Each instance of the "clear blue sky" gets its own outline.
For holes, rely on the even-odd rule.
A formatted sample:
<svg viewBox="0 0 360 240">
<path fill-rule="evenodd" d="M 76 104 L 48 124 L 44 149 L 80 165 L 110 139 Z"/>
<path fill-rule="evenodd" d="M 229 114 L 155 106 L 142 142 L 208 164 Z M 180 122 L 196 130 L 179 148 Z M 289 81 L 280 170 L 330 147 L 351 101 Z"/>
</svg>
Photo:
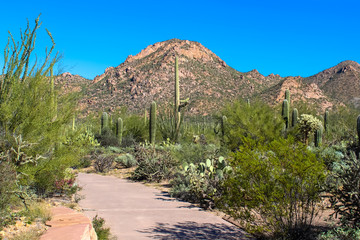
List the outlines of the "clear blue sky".
<svg viewBox="0 0 360 240">
<path fill-rule="evenodd" d="M 199 42 L 211 50 L 232 67 L 243 72 L 256 69 L 264 75 L 274 73 L 283 76 L 310 76 L 335 65 L 344 60 L 352 60 L 360 62 L 360 0 L 288 0 L 284 1 L 244 0 L 166 1 L 90 1 L 63 0 L 59 1 L 18 0 L 20 1 L 2 1 L 0 17 L 0 48 L 4 50 L 9 30 L 17 37 L 20 28 L 25 29 L 27 17 L 32 25 L 39 13 L 42 13 L 41 20 L 43 24 L 38 34 L 37 43 L 38 55 L 43 56 L 43 48 L 51 43 L 46 35 L 45 28 L 51 31 L 57 44 L 56 49 L 62 54 L 61 69 L 91 79 L 104 72 L 106 67 L 120 65 L 128 55 L 135 55 L 150 44 L 174 38 Z M 3 57 L 1 53 L 0 65 L 3 66 Z"/>
</svg>

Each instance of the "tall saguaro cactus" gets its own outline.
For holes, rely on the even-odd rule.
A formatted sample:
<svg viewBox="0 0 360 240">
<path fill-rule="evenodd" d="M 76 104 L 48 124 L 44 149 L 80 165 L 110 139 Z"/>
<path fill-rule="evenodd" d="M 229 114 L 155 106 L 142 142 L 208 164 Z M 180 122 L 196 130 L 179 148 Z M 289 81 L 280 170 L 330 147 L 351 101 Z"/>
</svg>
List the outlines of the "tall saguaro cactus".
<svg viewBox="0 0 360 240">
<path fill-rule="evenodd" d="M 329 116 L 329 112 L 326 110 L 324 114 L 324 128 L 326 134 L 328 131 Z"/>
<path fill-rule="evenodd" d="M 101 119 L 101 135 L 103 135 L 108 128 L 109 121 L 108 120 L 108 114 L 105 112 L 103 112 Z"/>
<path fill-rule="evenodd" d="M 189 99 L 184 100 L 180 100 L 179 80 L 178 62 L 178 58 L 176 55 L 175 60 L 175 89 L 174 108 L 175 128 L 175 141 L 177 141 L 179 136 L 180 127 L 181 121 L 181 108 L 187 105 Z"/>
<path fill-rule="evenodd" d="M 123 122 L 122 118 L 118 118 L 116 124 L 116 136 L 119 142 L 120 145 L 122 142 L 123 126 Z"/>
<path fill-rule="evenodd" d="M 285 98 L 288 102 L 289 106 L 290 104 L 290 92 L 287 88 L 285 91 Z"/>
<path fill-rule="evenodd" d="M 149 133 L 149 139 L 151 144 L 155 144 L 156 134 L 156 102 L 153 101 L 150 108 L 150 116 Z"/>
<path fill-rule="evenodd" d="M 288 99 L 284 99 L 283 101 L 282 108 L 282 116 L 285 122 L 285 126 L 287 130 L 289 127 L 289 104 L 287 100 Z"/>
</svg>

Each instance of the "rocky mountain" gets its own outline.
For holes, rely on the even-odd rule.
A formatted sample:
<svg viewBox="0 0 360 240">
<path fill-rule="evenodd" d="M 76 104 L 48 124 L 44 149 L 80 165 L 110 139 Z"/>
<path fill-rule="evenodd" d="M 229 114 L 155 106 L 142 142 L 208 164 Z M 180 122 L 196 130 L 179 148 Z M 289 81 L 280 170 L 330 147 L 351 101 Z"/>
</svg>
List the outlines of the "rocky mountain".
<svg viewBox="0 0 360 240">
<path fill-rule="evenodd" d="M 314 83 L 328 96 L 334 99 L 336 99 L 347 104 L 353 103 L 357 106 L 360 102 L 360 64 L 356 62 L 352 61 L 343 61 L 337 65 L 321 72 L 308 78 L 304 78 L 304 83 Z"/>
<path fill-rule="evenodd" d="M 190 98 L 188 109 L 192 114 L 206 114 L 216 109 L 223 103 L 241 97 L 250 97 L 279 82 L 282 78 L 278 75 L 272 74 L 266 77 L 262 75 L 256 70 L 245 73 L 241 73 L 230 67 L 222 60 L 212 52 L 199 43 L 185 40 L 172 39 L 167 41 L 156 43 L 146 48 L 134 56 L 128 56 L 125 62 L 116 67 L 108 67 L 103 74 L 96 77 L 86 90 L 83 104 L 87 105 L 85 110 L 90 111 L 100 109 L 114 111 L 117 107 L 125 106 L 132 111 L 141 111 L 154 100 L 161 104 L 167 102 L 172 102 L 174 89 L 175 65 L 175 56 L 178 56 L 179 60 L 180 93 L 182 99 Z"/>
<path fill-rule="evenodd" d="M 332 108 L 336 104 L 342 104 L 341 102 L 331 98 L 325 95 L 318 85 L 314 83 L 309 83 L 305 82 L 303 78 L 299 77 L 286 77 L 277 84 L 267 89 L 260 94 L 261 98 L 266 102 L 274 106 L 280 103 L 284 100 L 285 92 L 288 88 L 291 94 L 291 102 L 295 103 L 299 101 L 312 103 L 316 105 L 320 111 L 328 108 Z"/>
<path fill-rule="evenodd" d="M 289 88 L 292 98 L 292 102 L 305 101 L 316 103 L 320 109 L 330 108 L 336 104 L 360 102 L 360 65 L 352 61 L 346 61 L 308 78 L 296 77 L 288 77 L 284 78 L 274 74 L 264 76 L 256 70 L 243 73 L 232 68 L 212 52 L 199 43 L 186 40 L 172 39 L 167 41 L 156 43 L 147 47 L 135 56 L 130 56 L 119 66 L 107 68 L 104 73 L 96 77 L 91 81 L 69 73 L 65 73 L 57 77 L 57 82 L 61 84 L 63 91 L 82 91 L 83 97 L 80 101 L 80 108 L 86 114 L 96 111 L 113 111 L 125 107 L 131 111 L 141 112 L 150 106 L 151 101 L 155 101 L 160 105 L 172 102 L 173 98 L 175 73 L 174 72 L 175 56 L 179 57 L 179 70 L 181 99 L 190 99 L 187 109 L 192 114 L 200 114 L 205 115 L 218 110 L 223 103 L 239 98 L 248 98 L 259 96 L 271 105 L 275 105 L 283 100 L 285 90 Z"/>
</svg>

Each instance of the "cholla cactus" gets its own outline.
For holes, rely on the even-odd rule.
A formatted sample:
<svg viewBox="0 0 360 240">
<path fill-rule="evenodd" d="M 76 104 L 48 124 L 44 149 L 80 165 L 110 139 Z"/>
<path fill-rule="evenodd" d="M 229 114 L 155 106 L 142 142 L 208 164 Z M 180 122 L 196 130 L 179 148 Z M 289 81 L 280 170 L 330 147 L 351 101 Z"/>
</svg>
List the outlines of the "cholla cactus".
<svg viewBox="0 0 360 240">
<path fill-rule="evenodd" d="M 318 129 L 322 126 L 322 124 L 320 120 L 313 116 L 308 114 L 302 114 L 298 123 L 300 132 L 302 136 L 302 139 L 305 144 L 308 144 L 308 139 L 310 135 L 311 134 L 312 134 Z"/>
</svg>

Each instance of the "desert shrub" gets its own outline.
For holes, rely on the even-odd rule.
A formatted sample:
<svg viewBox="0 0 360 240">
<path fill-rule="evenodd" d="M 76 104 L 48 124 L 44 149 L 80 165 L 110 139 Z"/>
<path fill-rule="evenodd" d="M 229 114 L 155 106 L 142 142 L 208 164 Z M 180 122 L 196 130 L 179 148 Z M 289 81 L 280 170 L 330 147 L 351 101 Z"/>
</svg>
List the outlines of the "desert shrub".
<svg viewBox="0 0 360 240">
<path fill-rule="evenodd" d="M 220 151 L 220 148 L 213 144 L 201 144 L 187 143 L 189 144 L 183 143 L 185 144 L 178 145 L 182 147 L 174 148 L 172 149 L 172 153 L 174 157 L 175 158 L 181 163 L 192 163 L 196 164 L 204 161 L 209 158 L 214 159 L 212 158 L 220 157 L 220 155 L 226 153 Z"/>
<path fill-rule="evenodd" d="M 113 146 L 110 146 L 106 149 L 109 151 L 115 153 L 123 153 L 124 152 L 122 148 Z"/>
<path fill-rule="evenodd" d="M 107 240 L 111 239 L 111 237 L 110 228 L 107 228 L 103 225 L 105 225 L 105 220 L 97 215 L 92 219 L 92 224 L 97 235 L 98 239 L 99 240 Z"/>
<path fill-rule="evenodd" d="M 169 151 L 161 149 L 156 149 L 150 146 L 149 147 L 145 146 L 138 146 L 135 150 L 135 156 L 137 163 L 138 161 L 138 166 L 133 173 L 132 178 L 135 180 L 145 180 L 151 182 L 155 181 L 156 182 L 160 182 L 161 180 L 168 179 L 173 175 L 174 169 L 178 162 L 174 159 Z"/>
<path fill-rule="evenodd" d="M 0 151 L 8 155 L 11 162 L 15 168 L 17 182 L 16 189 L 13 193 L 23 201 L 35 192 L 39 194 L 51 192 L 54 188 L 54 182 L 64 175 L 65 168 L 76 165 L 88 146 L 75 144 L 76 140 L 66 144 L 67 137 L 71 135 L 68 127 L 74 114 L 76 99 L 75 94 L 58 94 L 57 88 L 54 84 L 53 70 L 60 57 L 54 53 L 55 44 L 50 32 L 48 32 L 52 45 L 46 52 L 42 62 L 34 61 L 34 47 L 37 33 L 41 25 L 38 17 L 33 28 L 28 24 L 26 30 L 20 33 L 21 40 L 19 42 L 10 35 L 9 42 L 4 51 L 6 55 L 0 81 L 2 86 L 0 96 L 0 137 L 2 142 Z"/>
<path fill-rule="evenodd" d="M 144 123 L 144 118 L 140 116 L 136 115 L 128 115 L 128 116 L 124 118 L 124 127 L 123 140 L 128 141 L 132 139 L 133 141 L 138 142 L 143 142 L 148 139 L 148 134 L 149 136 L 148 129 L 148 125 Z M 126 140 L 126 138 L 129 138 L 129 140 Z"/>
<path fill-rule="evenodd" d="M 116 158 L 115 161 L 119 163 L 128 168 L 133 167 L 137 165 L 137 162 L 135 158 L 132 154 L 127 153 L 122 155 L 121 155 Z"/>
<path fill-rule="evenodd" d="M 227 178 L 231 170 L 222 156 L 218 158 L 207 159 L 203 162 L 198 162 L 196 165 L 192 163 L 189 164 L 185 163 L 180 167 L 171 183 L 172 184 L 171 195 L 186 201 L 189 201 L 199 203 L 206 208 L 213 208 L 215 199 L 216 198 L 222 195 L 222 181 Z"/>
<path fill-rule="evenodd" d="M 92 154 L 94 158 L 94 167 L 97 172 L 99 172 L 103 173 L 109 171 L 113 164 L 115 156 L 112 154 L 103 153 L 101 150 L 97 150 Z"/>
<path fill-rule="evenodd" d="M 16 198 L 15 198 L 13 193 L 11 192 L 15 190 L 16 179 L 16 175 L 15 168 L 9 161 L 6 156 L 5 157 L 2 152 L 0 156 L 0 197 L 0 229 L 5 221 L 5 217 L 10 213 L 10 207 L 14 205 L 14 202 L 16 202 Z"/>
<path fill-rule="evenodd" d="M 325 233 L 321 233 L 317 238 L 317 240 L 351 240 L 360 239 L 360 228 L 339 227 L 338 227 L 337 227 Z"/>
<path fill-rule="evenodd" d="M 225 106 L 225 107 L 222 111 L 222 115 L 227 117 L 227 124 L 225 124 L 225 132 L 224 141 L 231 151 L 235 150 L 244 143 L 242 141 L 243 137 L 250 138 L 266 143 L 280 137 L 283 122 L 279 115 L 270 107 L 266 104 L 258 100 L 252 102 L 250 106 L 244 100 L 239 100 Z"/>
<path fill-rule="evenodd" d="M 360 160 L 358 156 L 353 151 L 349 150 L 349 152 L 345 153 L 342 161 L 338 162 L 332 166 L 330 177 L 332 181 L 328 183 L 328 191 L 331 193 L 330 200 L 331 205 L 335 212 L 335 216 L 340 215 L 340 218 L 342 226 L 355 228 L 356 227 L 360 227 L 360 198 L 359 200 L 360 192 Z"/>
<path fill-rule="evenodd" d="M 79 163 L 77 167 L 80 168 L 87 168 L 91 166 L 91 160 L 90 155 L 87 155 L 79 159 Z"/>
<path fill-rule="evenodd" d="M 356 131 L 353 130 L 356 129 L 356 121 L 359 111 L 355 109 L 350 106 L 337 106 L 329 112 L 328 126 L 328 130 L 325 134 L 325 138 L 324 138 L 326 142 L 332 145 L 339 144 L 343 141 L 347 141 L 351 139 L 356 139 Z"/>
<path fill-rule="evenodd" d="M 313 219 L 319 210 L 318 205 L 320 201 L 320 196 L 326 175 L 326 168 L 322 160 L 317 159 L 315 154 L 309 151 L 304 144 L 295 142 L 292 138 L 275 140 L 266 145 L 260 144 L 256 141 L 250 138 L 243 138 L 243 143 L 230 159 L 230 165 L 233 169 L 234 174 L 225 181 L 224 188 L 224 194 L 220 199 L 219 203 L 228 214 L 242 221 L 245 226 L 247 231 L 260 234 L 271 232 L 274 238 L 291 239 L 301 239 L 306 232 L 311 226 Z"/>
<path fill-rule="evenodd" d="M 41 222 L 44 223 L 49 220 L 51 219 L 51 208 L 49 204 L 43 201 L 34 201 L 30 202 L 27 209 L 23 209 L 19 214 L 24 217 L 26 217 L 27 222 L 30 223 L 38 219 L 41 219 Z"/>
<path fill-rule="evenodd" d="M 119 146 L 119 141 L 115 134 L 109 129 L 107 128 L 103 130 L 101 134 L 97 134 L 95 135 L 96 139 L 100 144 L 100 145 L 104 147 L 113 146 Z"/>
</svg>

